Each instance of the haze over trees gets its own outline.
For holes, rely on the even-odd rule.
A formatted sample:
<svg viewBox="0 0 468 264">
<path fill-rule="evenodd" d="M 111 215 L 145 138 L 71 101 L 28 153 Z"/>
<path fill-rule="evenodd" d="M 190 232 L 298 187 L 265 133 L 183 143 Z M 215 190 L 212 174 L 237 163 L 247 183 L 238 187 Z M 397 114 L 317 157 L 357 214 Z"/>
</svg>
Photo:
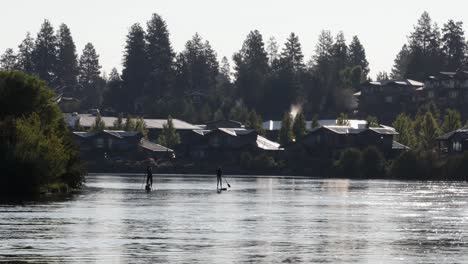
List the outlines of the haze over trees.
<svg viewBox="0 0 468 264">
<path fill-rule="evenodd" d="M 343 32 L 333 33 L 325 29 L 320 33 L 315 47 L 302 47 L 298 34 L 291 32 L 284 44 L 278 43 L 274 37 L 264 37 L 260 31 L 254 29 L 247 34 L 241 48 L 231 56 L 231 60 L 216 53 L 208 40 L 196 32 L 181 51 L 174 51 L 167 23 L 159 14 L 153 14 L 145 24 L 131 24 L 124 45 L 121 74 L 114 67 L 108 76 L 104 74 L 99 63 L 99 55 L 89 42 L 78 56 L 70 28 L 65 24 L 61 24 L 56 32 L 49 21 L 45 19 L 35 39 L 28 32 L 16 50 L 8 49 L 0 56 L 0 69 L 16 69 L 36 75 L 61 95 L 76 98 L 78 102 L 65 110 L 84 112 L 90 108 L 99 108 L 107 113 L 158 118 L 165 118 L 169 115 L 195 123 L 228 118 L 247 123 L 253 110 L 260 120 L 271 119 L 279 120 L 294 105 L 301 105 L 304 119 L 311 120 L 316 114 L 321 118 L 334 118 L 341 113 L 347 113 L 351 115 L 357 104 L 352 95 L 359 90 L 360 83 L 369 79 L 370 71 L 365 49 L 358 36 L 354 36 L 348 41 Z M 417 22 L 402 49 L 396 56 L 390 75 L 383 71 L 376 78 L 383 80 L 390 78 L 408 78 L 420 80 L 439 71 L 453 71 L 467 67 L 467 50 L 462 21 L 448 20 L 440 29 L 425 11 Z M 303 49 L 314 50 L 313 56 L 309 58 L 304 57 Z"/>
</svg>

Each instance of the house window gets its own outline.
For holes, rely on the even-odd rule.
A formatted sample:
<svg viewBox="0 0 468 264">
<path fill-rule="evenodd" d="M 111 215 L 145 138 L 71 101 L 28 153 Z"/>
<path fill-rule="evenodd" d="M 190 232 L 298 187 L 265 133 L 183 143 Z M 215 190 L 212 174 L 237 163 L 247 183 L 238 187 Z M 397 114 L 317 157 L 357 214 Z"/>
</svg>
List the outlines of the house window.
<svg viewBox="0 0 468 264">
<path fill-rule="evenodd" d="M 393 101 L 393 97 L 391 96 L 386 96 L 385 98 L 385 102 L 390 103 L 394 102 Z"/>
<path fill-rule="evenodd" d="M 452 145 L 453 151 L 457 152 L 461 152 L 462 150 L 462 146 L 460 142 L 453 142 L 453 147 Z"/>
<path fill-rule="evenodd" d="M 434 95 L 434 91 L 429 91 L 428 94 L 429 99 L 430 98 L 434 98 L 435 94 Z"/>
<path fill-rule="evenodd" d="M 104 146 L 104 138 L 96 138 L 95 145 L 96 143 L 96 148 L 103 148 Z"/>
</svg>

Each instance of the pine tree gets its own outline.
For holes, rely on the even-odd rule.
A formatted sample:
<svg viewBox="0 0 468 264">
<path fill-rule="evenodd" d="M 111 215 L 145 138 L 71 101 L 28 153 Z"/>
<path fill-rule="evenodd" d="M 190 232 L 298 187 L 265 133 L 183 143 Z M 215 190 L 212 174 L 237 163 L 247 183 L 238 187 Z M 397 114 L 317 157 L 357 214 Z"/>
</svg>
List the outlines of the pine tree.
<svg viewBox="0 0 468 264">
<path fill-rule="evenodd" d="M 35 72 L 39 78 L 45 81 L 50 85 L 55 86 L 56 76 L 55 72 L 57 63 L 57 38 L 55 34 L 54 35 L 54 30 L 51 24 L 48 20 L 44 20 L 40 30 L 35 41 L 35 48 L 32 54 L 33 63 Z"/>
<path fill-rule="evenodd" d="M 305 66 L 303 60 L 304 56 L 302 52 L 302 48 L 298 37 L 295 33 L 291 33 L 287 40 L 285 44 L 285 46 L 281 54 L 281 60 L 285 63 L 291 66 L 291 68 L 295 71 L 303 71 Z"/>
<path fill-rule="evenodd" d="M 248 121 L 247 119 L 246 127 L 253 129 L 259 133 L 257 134 L 264 135 L 265 132 L 263 128 L 263 123 L 261 117 L 254 111 L 256 110 L 251 110 L 248 116 Z"/>
<path fill-rule="evenodd" d="M 149 68 L 150 73 L 146 82 L 146 88 L 147 92 L 144 94 L 151 96 L 161 96 L 169 93 L 173 81 L 174 75 L 173 67 L 175 54 L 171 45 L 169 37 L 169 34 L 166 23 L 158 14 L 153 14 L 151 19 L 147 24 L 147 32 L 146 36 Z"/>
<path fill-rule="evenodd" d="M 257 29 L 249 33 L 243 44 L 242 49 L 233 56 L 233 59 L 235 63 L 235 84 L 238 90 L 240 98 L 244 101 L 247 107 L 257 107 L 257 110 L 264 108 L 263 97 L 265 93 L 265 84 L 267 75 L 269 71 L 268 60 L 267 54 L 264 47 L 263 37 Z"/>
<path fill-rule="evenodd" d="M 276 37 L 270 37 L 269 41 L 268 39 L 266 50 L 268 59 L 268 63 L 271 68 L 279 59 L 279 49 L 278 44 L 275 38 Z"/>
<path fill-rule="evenodd" d="M 146 51 L 147 51 L 145 39 L 145 33 L 140 24 L 136 23 L 131 27 L 127 37 L 124 55 L 122 76 L 124 97 L 126 99 L 126 103 L 123 107 L 126 112 L 134 112 L 136 107 L 136 100 L 143 95 L 144 85 L 148 75 L 148 60 Z"/>
<path fill-rule="evenodd" d="M 411 53 L 407 45 L 405 44 L 397 55 L 397 56 L 394 61 L 394 63 L 390 77 L 393 79 L 401 80 L 406 78 L 408 70 L 408 67 L 410 60 Z"/>
<path fill-rule="evenodd" d="M 403 114 L 398 115 L 394 122 L 393 121 L 393 126 L 399 134 L 395 136 L 395 140 L 400 143 L 404 145 L 408 146 L 412 148 L 416 146 L 417 145 L 417 141 L 413 123 L 410 117 L 405 114 L 401 113 Z"/>
<path fill-rule="evenodd" d="M 334 42 L 333 49 L 333 58 L 335 70 L 338 75 L 342 70 L 344 70 L 348 64 L 348 47 L 347 47 L 345 38 L 343 32 L 339 32 L 336 37 L 335 44 Z"/>
<path fill-rule="evenodd" d="M 57 83 L 58 87 L 63 88 L 64 92 L 76 96 L 77 94 L 77 79 L 79 71 L 76 51 L 76 47 L 72 38 L 70 30 L 67 25 L 61 24 L 57 33 L 57 44 L 58 48 L 57 57 L 57 62 L 55 66 L 55 70 L 57 77 Z"/>
<path fill-rule="evenodd" d="M 350 67 L 360 66 L 362 70 L 362 80 L 366 79 L 369 73 L 369 64 L 367 60 L 365 50 L 358 37 L 354 36 L 351 43 L 350 44 L 348 50 L 349 50 L 348 55 L 348 63 Z"/>
<path fill-rule="evenodd" d="M 82 105 L 85 109 L 88 108 L 98 108 L 101 102 L 102 98 L 102 80 L 100 74 L 99 56 L 96 52 L 93 45 L 90 43 L 88 43 L 83 50 L 83 52 L 80 58 L 79 67 L 79 84 L 82 90 L 82 96 L 83 100 Z"/>
<path fill-rule="evenodd" d="M 113 68 L 110 74 L 106 84 L 106 88 L 103 95 L 103 104 L 105 107 L 109 107 L 120 112 L 124 111 L 123 105 L 125 104 L 126 99 L 124 96 L 122 89 L 122 80 L 119 73 L 116 68 Z"/>
<path fill-rule="evenodd" d="M 465 56 L 467 51 L 467 45 L 465 40 L 465 36 L 463 28 L 463 21 L 456 22 L 450 19 L 444 26 L 442 30 L 442 50 L 444 55 L 445 65 L 445 71 L 455 71 L 463 68 L 465 60 Z"/>
<path fill-rule="evenodd" d="M 123 116 L 121 113 L 117 116 L 119 117 L 114 121 L 112 129 L 115 130 L 120 130 L 124 129 Z"/>
<path fill-rule="evenodd" d="M 442 126 L 442 132 L 444 133 L 448 133 L 462 127 L 461 117 L 459 112 L 453 109 L 447 109 L 446 112 Z"/>
<path fill-rule="evenodd" d="M 436 24 L 432 24 L 432 20 L 427 12 L 424 12 L 420 18 L 409 38 L 410 58 L 408 65 L 406 76 L 408 78 L 418 80 L 423 80 L 429 75 L 434 74 L 442 70 L 443 62 L 440 39 L 440 31 Z"/>
<path fill-rule="evenodd" d="M 347 114 L 343 113 L 340 113 L 339 117 L 338 117 L 336 122 L 338 126 L 348 126 L 350 125 Z"/>
<path fill-rule="evenodd" d="M 12 70 L 16 70 L 18 67 L 17 59 L 17 55 L 14 53 L 13 49 L 9 48 L 8 48 L 0 58 L 0 70 L 10 71 Z"/>
<path fill-rule="evenodd" d="M 379 122 L 377 117 L 373 116 L 369 116 L 366 118 L 367 126 L 370 127 L 379 127 Z"/>
<path fill-rule="evenodd" d="M 94 132 L 99 132 L 105 130 L 105 124 L 101 117 L 102 116 L 98 113 L 96 116 L 95 121 L 91 128 L 91 131 Z"/>
<path fill-rule="evenodd" d="M 33 57 L 33 53 L 35 49 L 34 43 L 34 39 L 31 36 L 29 32 L 28 31 L 25 38 L 18 47 L 19 50 L 18 55 L 18 68 L 24 72 L 29 74 L 33 74 L 34 72 Z"/>
<path fill-rule="evenodd" d="M 419 132 L 419 134 L 421 138 L 421 143 L 422 147 L 426 150 L 430 150 L 434 148 L 435 144 L 435 138 L 440 135 L 440 130 L 437 122 L 432 113 L 428 112 L 427 111 L 423 117 L 421 125 Z"/>
<path fill-rule="evenodd" d="M 132 119 L 130 115 L 127 115 L 124 127 L 125 132 L 126 131 L 135 131 L 136 125 L 135 121 Z"/>
<path fill-rule="evenodd" d="M 180 138 L 180 137 L 173 125 L 173 122 L 171 117 L 169 116 L 166 124 L 164 124 L 161 133 L 158 138 L 158 143 L 163 146 L 170 148 L 172 148 L 181 143 Z"/>
<path fill-rule="evenodd" d="M 279 132 L 279 143 L 284 146 L 293 141 L 294 137 L 292 129 L 292 118 L 289 112 L 286 112 L 283 117 L 281 125 L 281 128 Z"/>
<path fill-rule="evenodd" d="M 304 115 L 301 112 L 296 115 L 292 129 L 293 131 L 294 137 L 296 140 L 296 141 L 301 138 L 307 134 L 306 124 Z"/>
<path fill-rule="evenodd" d="M 141 133 L 144 137 L 145 138 L 147 138 L 148 134 L 148 130 L 146 126 L 146 124 L 143 118 L 139 117 L 136 121 L 135 124 L 135 131 L 137 131 Z"/>
</svg>

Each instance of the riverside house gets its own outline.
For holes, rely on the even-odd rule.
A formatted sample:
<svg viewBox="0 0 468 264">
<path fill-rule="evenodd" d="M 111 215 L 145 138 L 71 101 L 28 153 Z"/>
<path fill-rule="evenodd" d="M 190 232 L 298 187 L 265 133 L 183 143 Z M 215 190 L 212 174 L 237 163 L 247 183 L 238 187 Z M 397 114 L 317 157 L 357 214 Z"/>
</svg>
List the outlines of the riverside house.
<svg viewBox="0 0 468 264">
<path fill-rule="evenodd" d="M 464 127 L 440 136 L 436 139 L 438 143 L 439 152 L 451 154 L 456 153 L 460 153 L 468 150 L 468 127 Z"/>
<path fill-rule="evenodd" d="M 360 92 L 354 94 L 358 100 L 358 106 L 359 116 L 365 117 L 369 115 L 378 116 L 380 121 L 387 122 L 391 122 L 398 114 L 403 112 L 410 113 L 415 113 L 419 107 L 420 103 L 424 101 L 423 83 L 408 79 L 403 80 L 368 81 L 361 84 L 360 88 Z"/>
<path fill-rule="evenodd" d="M 169 158 L 173 155 L 173 150 L 149 141 L 143 138 L 142 134 L 138 132 L 133 132 L 109 130 L 105 130 L 100 132 L 73 132 L 74 139 L 80 149 L 81 155 L 84 160 L 121 159 L 122 160 L 141 160 L 149 158 L 153 158 L 155 160 Z"/>
</svg>

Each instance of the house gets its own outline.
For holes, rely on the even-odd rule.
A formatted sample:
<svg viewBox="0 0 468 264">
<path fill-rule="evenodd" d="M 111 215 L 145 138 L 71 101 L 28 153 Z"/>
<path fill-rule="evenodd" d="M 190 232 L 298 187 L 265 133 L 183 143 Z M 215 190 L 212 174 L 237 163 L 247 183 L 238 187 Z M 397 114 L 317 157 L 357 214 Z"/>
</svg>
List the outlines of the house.
<svg viewBox="0 0 468 264">
<path fill-rule="evenodd" d="M 89 130 L 93 125 L 95 123 L 96 115 L 92 114 L 82 114 L 74 113 L 72 114 L 65 114 L 64 119 L 68 127 L 73 130 L 78 124 L 86 130 Z M 148 138 L 153 141 L 157 140 L 158 137 L 164 126 L 167 125 L 167 119 L 144 119 L 145 124 L 148 131 Z M 184 121 L 177 119 L 172 119 L 174 127 L 182 138 L 193 130 L 200 128 Z M 118 119 L 117 117 L 103 116 L 101 118 L 105 125 L 105 129 L 112 129 L 114 122 Z M 125 119 L 123 121 L 125 124 Z"/>
<path fill-rule="evenodd" d="M 336 157 L 342 150 L 349 148 L 365 149 L 366 147 L 373 146 L 377 147 L 385 156 L 393 156 L 401 151 L 409 149 L 409 148 L 395 141 L 394 140 L 394 136 L 398 134 L 393 128 L 385 126 L 357 128 L 350 126 L 325 125 L 314 129 L 305 136 L 290 144 L 285 147 L 287 152 L 296 151 L 299 149 L 304 150 L 311 155 L 326 156 Z"/>
<path fill-rule="evenodd" d="M 237 129 L 244 128 L 244 126 L 241 122 L 230 120 L 216 120 L 218 121 L 214 121 L 206 123 L 203 127 L 206 129 L 211 130 L 221 128 L 230 128 Z"/>
<path fill-rule="evenodd" d="M 277 138 L 278 140 L 280 128 L 281 130 L 282 121 L 276 121 L 270 120 L 263 123 L 263 129 L 265 132 L 267 138 L 271 140 L 276 140 Z M 348 119 L 350 120 L 346 120 L 349 126 L 355 128 L 364 128 L 368 125 L 366 120 L 362 120 Z M 320 126 L 332 126 L 337 125 L 339 121 L 335 119 L 326 119 L 322 120 L 318 120 L 319 127 Z M 306 121 L 306 131 L 310 131 L 314 129 L 313 125 L 313 121 Z"/>
<path fill-rule="evenodd" d="M 173 150 L 164 147 L 144 139 L 141 133 L 137 132 L 133 132 L 109 130 L 105 130 L 100 132 L 73 132 L 74 139 L 80 149 L 81 155 L 84 160 L 115 159 L 132 160 L 137 160 L 149 158 L 159 159 L 164 158 L 168 158 L 172 156 Z"/>
<path fill-rule="evenodd" d="M 192 135 L 189 137 L 178 146 L 176 150 L 182 156 L 186 158 L 197 159 L 234 159 L 238 158 L 242 152 L 257 153 L 267 153 L 274 154 L 282 149 L 278 143 L 271 141 L 264 137 L 258 134 L 255 130 L 242 128 L 217 128 L 212 130 L 196 130 L 192 131 Z"/>
<path fill-rule="evenodd" d="M 421 102 L 424 101 L 423 83 L 408 79 L 403 80 L 368 81 L 361 84 L 360 88 L 360 92 L 353 94 L 357 97 L 359 105 L 358 108 L 359 115 L 364 117 L 370 115 L 379 117 L 379 120 L 386 122 L 391 122 L 399 114 L 403 112 L 410 113 L 415 113 L 417 110 Z"/>
<path fill-rule="evenodd" d="M 458 71 L 454 72 L 441 72 L 434 76 L 430 76 L 425 80 L 424 91 L 424 95 L 427 101 L 433 101 L 441 109 L 451 108 L 456 109 L 465 117 L 467 117 L 468 109 L 468 71 Z"/>
<path fill-rule="evenodd" d="M 440 152 L 443 152 L 451 154 L 452 153 L 460 153 L 466 151 L 468 151 L 468 127 L 465 127 L 448 133 L 443 135 L 436 138 L 436 140 L 438 143 L 438 147 Z"/>
</svg>

